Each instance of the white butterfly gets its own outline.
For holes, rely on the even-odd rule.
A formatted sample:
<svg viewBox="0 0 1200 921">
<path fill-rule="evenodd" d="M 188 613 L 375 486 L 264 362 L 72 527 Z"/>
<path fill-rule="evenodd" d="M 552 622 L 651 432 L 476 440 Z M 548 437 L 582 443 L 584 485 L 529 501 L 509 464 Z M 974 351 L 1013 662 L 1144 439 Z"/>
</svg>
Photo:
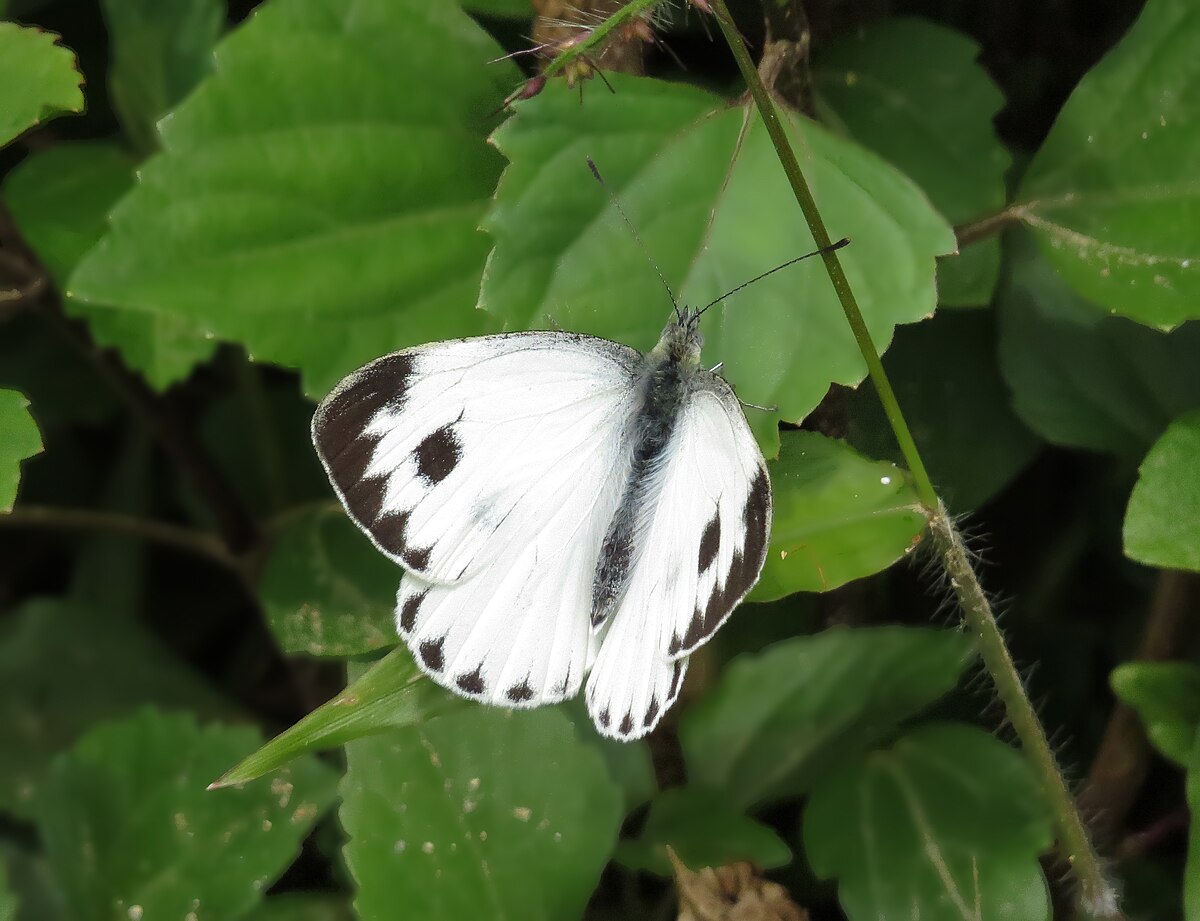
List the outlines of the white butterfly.
<svg viewBox="0 0 1200 921">
<path fill-rule="evenodd" d="M 765 461 L 730 384 L 700 366 L 699 310 L 677 311 L 649 355 L 605 339 L 564 332 L 524 332 L 432 343 L 382 357 L 347 377 L 319 406 L 311 423 L 314 445 L 344 506 L 379 549 L 404 567 L 397 600 L 397 627 L 422 669 L 440 685 L 475 700 L 508 707 L 531 707 L 572 698 L 585 682 L 588 711 L 602 734 L 627 741 L 649 733 L 678 696 L 690 653 L 707 641 L 754 585 L 764 562 L 773 512 Z"/>
</svg>

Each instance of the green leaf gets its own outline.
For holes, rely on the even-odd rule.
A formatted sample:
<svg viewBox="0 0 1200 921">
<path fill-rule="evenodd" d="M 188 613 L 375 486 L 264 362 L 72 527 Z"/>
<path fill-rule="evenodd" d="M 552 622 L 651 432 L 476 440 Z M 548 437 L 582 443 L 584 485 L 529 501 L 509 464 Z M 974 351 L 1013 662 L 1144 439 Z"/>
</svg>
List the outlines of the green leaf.
<svg viewBox="0 0 1200 921">
<path fill-rule="evenodd" d="M 310 393 L 320 393 L 362 362 L 398 347 L 477 332 L 485 320 L 473 307 L 488 243 L 477 228 L 502 164 L 485 140 L 504 92 L 517 82 L 512 65 L 485 66 L 499 48 L 454 5 L 414 0 L 364 0 L 349 10 L 341 0 L 295 0 L 265 5 L 218 46 L 213 74 L 159 127 L 163 152 L 144 164 L 136 187 L 113 212 L 111 231 L 83 260 L 70 281 L 73 298 L 165 315 L 246 345 L 252 358 L 298 367 Z"/>
<path fill-rule="evenodd" d="M 1152 447 L 1140 467 L 1138 480 L 1131 495 L 1124 525 L 1124 550 L 1130 558 L 1154 567 L 1200 571 L 1200 483 L 1196 478 L 1200 467 L 1200 411 L 1194 411 L 1174 421 Z"/>
<path fill-rule="evenodd" d="M 1013 406 L 1019 417 L 1049 442 L 1113 453 L 1130 460 L 1140 458 L 1174 418 L 1200 404 L 1200 323 L 1189 323 L 1167 335 L 1119 317 L 1107 317 L 1073 293 L 1023 232 L 1007 236 L 1010 270 L 998 303 L 1000 337 L 999 350 L 1001 371 L 1013 394 Z"/>
<path fill-rule="evenodd" d="M 212 788 L 227 787 L 256 779 L 304 754 L 334 747 L 371 734 L 421 723 L 437 715 L 465 706 L 468 701 L 444 691 L 420 673 L 406 647 L 397 647 L 348 686 L 338 697 L 324 704 L 244 759 L 213 783 Z"/>
<path fill-rule="evenodd" d="M 813 792 L 805 812 L 803 826 L 806 851 L 815 872 L 823 878 L 837 878 L 839 900 L 850 921 L 961 921 L 966 918 L 994 921 L 1037 921 L 1051 918 L 1048 888 L 1037 858 L 1052 842 L 1050 822 L 1037 783 L 1019 754 L 980 729 L 958 724 L 928 724 L 906 734 L 889 750 L 872 752 L 830 776 Z"/>
<path fill-rule="evenodd" d="M 289 519 L 284 529 L 277 535 L 265 566 L 259 590 L 270 628 L 284 651 L 320 656 L 350 656 L 368 652 L 399 642 L 393 623 L 400 569 L 382 555 L 340 509 L 328 506 L 305 510 Z"/>
<path fill-rule="evenodd" d="M 10 22 L 0 22 L 0 146 L 7 144 L 30 127 L 64 112 L 78 113 L 83 110 L 82 76 L 77 69 L 74 52 L 56 43 L 58 36 L 34 27 L 23 27 Z"/>
<path fill-rule="evenodd" d="M 205 792 L 206 781 L 220 766 L 254 745 L 256 732 L 247 728 L 199 727 L 190 715 L 166 715 L 148 709 L 129 719 L 99 726 L 53 764 L 37 806 L 39 828 L 49 860 L 79 921 L 107 921 L 115 917 L 180 918 L 200 910 L 216 918 L 237 918 L 260 900 L 267 886 L 292 862 L 305 835 L 334 798 L 336 778 L 331 769 L 309 758 L 269 781 L 217 794 Z"/>
<path fill-rule="evenodd" d="M 4 865 L 0 863 L 0 921 L 15 921 L 18 908 L 18 899 L 16 894 L 9 889 L 6 870 Z"/>
<path fill-rule="evenodd" d="M 751 601 L 771 601 L 799 591 L 827 591 L 885 568 L 916 547 L 926 521 L 919 509 L 919 501 L 904 472 L 888 462 L 868 460 L 842 442 L 809 432 L 782 432 L 780 458 L 770 463 L 774 508 L 770 548 L 762 576 L 749 597 Z"/>
<path fill-rule="evenodd" d="M 40 453 L 43 447 L 40 433 L 37 425 L 29 411 L 29 403 L 23 394 L 12 390 L 0 390 L 0 513 L 10 512 L 17 497 L 23 461 Z"/>
<path fill-rule="evenodd" d="M 1200 185 L 1196 180 L 1196 164 L 1200 159 L 1200 65 L 1200 8 L 1191 0 L 1151 0 L 1127 35 L 1076 87 L 1021 183 L 1017 213 L 1037 234 L 1047 256 L 1076 290 L 1105 310 L 1118 312 L 1148 325 L 1168 329 L 1189 318 L 1200 317 L 1200 227 L 1194 217 L 1200 202 Z"/>
<path fill-rule="evenodd" d="M 32 153 L 11 172 L 4 185 L 4 197 L 22 233 L 61 287 L 80 259 L 105 234 L 110 210 L 134 184 L 134 164 L 128 155 L 110 143 L 87 142 L 58 145 Z M 173 317 L 67 300 L 67 311 L 86 320 L 97 344 L 116 348 L 129 366 L 141 372 L 152 385 L 161 390 L 187 376 L 197 365 L 212 356 L 216 343 L 193 324 Z"/>
<path fill-rule="evenodd" d="M 481 917 L 537 919 L 578 919 L 612 850 L 622 815 L 620 790 L 611 781 L 598 751 L 578 740 L 567 718 L 554 709 L 515 712 L 477 706 L 415 727 L 355 742 L 347 746 L 347 770 L 342 786 L 341 821 L 350 838 L 344 853 L 358 886 L 355 907 L 361 921 L 394 919 L 399 905 L 407 916 L 430 920 Z"/>
<path fill-rule="evenodd" d="M 991 311 L 943 311 L 921 324 L 900 328 L 883 362 L 927 468 L 947 505 L 956 513 L 978 508 L 1008 483 L 1034 458 L 1039 442 L 1015 415 L 998 365 L 996 319 Z M 902 463 L 902 458 L 875 389 L 864 385 L 851 398 L 850 442 L 867 454 Z"/>
<path fill-rule="evenodd" d="M 215 695 L 204 681 L 126 617 L 119 617 L 85 606 L 55 601 L 34 601 L 5 618 L 0 638 L 0 752 L 0 809 L 25 817 L 44 777 L 45 767 L 52 755 L 68 746 L 89 727 L 146 703 L 194 709 L 205 715 L 230 714 L 233 708 Z"/>
<path fill-rule="evenodd" d="M 616 858 L 630 869 L 643 870 L 667 877 L 674 874 L 666 853 L 666 847 L 672 848 L 683 863 L 691 869 L 720 866 L 739 861 L 749 861 L 766 870 L 786 865 L 793 857 L 786 843 L 769 827 L 743 814 L 730 803 L 725 793 L 693 787 L 666 789 L 652 802 L 641 833 L 637 839 L 621 842 Z"/>
<path fill-rule="evenodd" d="M 1200 723 L 1200 666 L 1183 662 L 1130 662 L 1118 666 L 1110 675 L 1110 682 L 1118 698 L 1136 711 L 1149 739 L 1161 753 L 1181 766 L 1188 767 Z"/>
<path fill-rule="evenodd" d="M 819 635 L 785 640 L 757 655 L 740 657 L 723 671 L 715 687 L 683 716 L 680 734 L 691 782 L 727 791 L 733 803 L 746 806 L 769 799 L 804 794 L 838 764 L 891 734 L 897 725 L 951 690 L 973 655 L 971 641 L 960 632 L 897 627 L 832 628 Z"/>
<path fill-rule="evenodd" d="M 978 62 L 979 46 L 963 34 L 918 18 L 897 17 L 870 24 L 840 39 L 816 57 L 812 74 L 818 112 L 824 121 L 839 128 L 906 173 L 925 191 L 933 205 L 953 224 L 961 224 L 1001 210 L 1006 202 L 1005 175 L 1012 160 L 996 136 L 993 119 L 1005 103 L 1002 95 Z M 974 306 L 989 303 L 1000 272 L 1000 242 L 995 237 L 972 245 L 959 255 L 945 257 L 938 262 L 938 292 L 941 305 Z"/>
<path fill-rule="evenodd" d="M 513 329 L 543 327 L 553 321 L 568 329 L 604 336 L 646 351 L 654 346 L 672 308 L 639 246 L 588 173 L 584 157 L 592 156 L 681 303 L 700 305 L 814 246 L 758 116 L 694 87 L 615 75 L 616 94 L 590 93 L 583 107 L 566 85 L 552 84 L 494 133 L 494 143 L 511 159 L 484 225 L 497 240 L 485 274 L 479 302 Z M 927 316 L 935 305 L 934 258 L 955 248 L 952 232 L 911 182 L 872 153 L 796 116 L 785 123 L 822 211 L 837 218 L 830 231 L 855 241 L 839 254 L 874 340 L 881 348 L 890 341 L 894 325 Z M 725 374 L 745 402 L 779 406 L 779 412 L 754 412 L 750 418 L 768 457 L 778 453 L 777 419 L 799 420 L 817 404 L 832 381 L 855 384 L 865 376 L 864 364 L 828 279 L 815 260 L 769 277 L 710 311 L 703 325 L 709 362 L 723 361 Z"/>
<path fill-rule="evenodd" d="M 224 0 L 104 0 L 103 6 L 111 47 L 108 86 L 110 99 L 125 132 L 137 149 L 147 153 L 155 148 L 155 125 L 159 118 L 185 97 L 211 69 L 213 47 L 222 30 L 226 14 Z"/>
<path fill-rule="evenodd" d="M 529 0 L 460 0 L 460 5 L 469 12 L 489 16 L 519 19 L 530 19 L 533 15 L 533 9 Z"/>
</svg>

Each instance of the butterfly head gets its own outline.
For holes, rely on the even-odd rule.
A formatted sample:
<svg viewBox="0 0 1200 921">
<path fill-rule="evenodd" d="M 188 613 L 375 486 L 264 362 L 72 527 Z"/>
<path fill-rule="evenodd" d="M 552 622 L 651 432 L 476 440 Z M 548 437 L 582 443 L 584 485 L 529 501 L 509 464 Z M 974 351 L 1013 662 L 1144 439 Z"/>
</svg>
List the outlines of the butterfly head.
<svg viewBox="0 0 1200 921">
<path fill-rule="evenodd" d="M 651 355 L 688 367 L 698 365 L 703 345 L 703 336 L 699 329 L 700 311 L 686 306 L 675 310 L 674 315 L 663 331 L 659 342 Z"/>
</svg>

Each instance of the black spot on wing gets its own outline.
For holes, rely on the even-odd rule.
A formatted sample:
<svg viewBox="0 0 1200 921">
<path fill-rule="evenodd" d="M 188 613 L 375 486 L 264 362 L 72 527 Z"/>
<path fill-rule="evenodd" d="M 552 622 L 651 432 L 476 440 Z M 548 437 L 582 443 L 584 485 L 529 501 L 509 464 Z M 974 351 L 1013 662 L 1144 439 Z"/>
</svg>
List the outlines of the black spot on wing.
<svg viewBox="0 0 1200 921">
<path fill-rule="evenodd" d="M 716 558 L 719 549 L 721 533 L 719 508 L 703 531 L 699 547 L 698 560 L 698 572 L 702 574 L 710 568 Z"/>
<path fill-rule="evenodd" d="M 329 397 L 318 409 L 313 422 L 314 443 L 328 470 L 330 478 L 344 498 L 349 512 L 364 527 L 371 528 L 378 516 L 384 495 L 385 477 L 365 478 L 365 471 L 372 458 L 379 437 L 366 434 L 365 429 L 382 409 L 395 410 L 402 405 L 414 371 L 414 356 L 408 352 L 380 359 L 354 375 L 346 386 Z"/>
<path fill-rule="evenodd" d="M 401 605 L 399 617 L 399 625 L 402 632 L 407 635 L 411 633 L 415 626 L 415 621 L 421 605 L 428 594 L 428 589 L 408 596 Z"/>
<path fill-rule="evenodd" d="M 660 707 L 657 697 L 652 695 L 649 706 L 643 720 L 643 728 L 647 728 L 653 725 L 659 713 Z"/>
<path fill-rule="evenodd" d="M 632 732 L 634 724 L 632 714 L 632 712 L 627 712 L 619 725 L 618 729 L 619 735 L 627 736 Z"/>
<path fill-rule="evenodd" d="M 526 678 L 520 684 L 510 687 L 506 692 L 506 697 L 511 701 L 515 703 L 525 702 L 533 698 L 534 691 Z"/>
<path fill-rule="evenodd" d="M 419 647 L 419 655 L 423 663 L 432 671 L 440 672 L 444 666 L 444 649 L 445 635 L 435 640 L 427 640 L 422 642 Z"/>
<path fill-rule="evenodd" d="M 455 680 L 457 687 L 464 692 L 473 695 L 484 695 L 486 687 L 482 677 L 482 661 L 472 672 L 459 675 Z"/>
<path fill-rule="evenodd" d="M 740 600 L 754 585 L 765 561 L 767 546 L 767 524 L 770 508 L 770 488 L 765 470 L 760 467 L 752 484 L 743 508 L 742 523 L 744 530 L 744 542 L 740 548 L 735 549 L 729 569 L 723 581 L 719 577 L 708 599 L 699 599 L 684 636 L 674 635 L 668 647 L 668 654 L 673 656 L 696 647 L 713 633 Z"/>
<path fill-rule="evenodd" d="M 609 727 L 611 720 L 609 709 L 607 707 L 598 715 L 598 720 L 602 728 L 606 729 Z"/>
<path fill-rule="evenodd" d="M 455 468 L 461 459 L 462 453 L 462 446 L 451 425 L 445 425 L 424 438 L 414 451 L 419 475 L 433 486 L 442 482 Z"/>
<path fill-rule="evenodd" d="M 569 667 L 561 682 L 555 685 L 552 692 L 554 696 L 561 697 L 565 697 L 570 681 L 570 670 Z"/>
</svg>

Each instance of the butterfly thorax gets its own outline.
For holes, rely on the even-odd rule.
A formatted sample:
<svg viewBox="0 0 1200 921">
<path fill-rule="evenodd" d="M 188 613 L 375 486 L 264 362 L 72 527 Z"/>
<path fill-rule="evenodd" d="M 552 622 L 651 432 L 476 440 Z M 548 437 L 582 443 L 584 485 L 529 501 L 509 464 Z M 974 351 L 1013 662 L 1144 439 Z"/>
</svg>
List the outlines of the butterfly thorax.
<svg viewBox="0 0 1200 921">
<path fill-rule="evenodd" d="M 598 561 L 593 587 L 592 624 L 598 627 L 618 605 L 624 593 L 630 572 L 638 516 L 658 486 L 657 476 L 664 464 L 667 450 L 686 399 L 691 378 L 698 369 L 703 340 L 698 328 L 699 314 L 684 307 L 665 328 L 658 344 L 646 357 L 640 374 L 638 407 L 630 423 L 632 448 L 628 475 L 617 510 L 607 530 Z"/>
</svg>

